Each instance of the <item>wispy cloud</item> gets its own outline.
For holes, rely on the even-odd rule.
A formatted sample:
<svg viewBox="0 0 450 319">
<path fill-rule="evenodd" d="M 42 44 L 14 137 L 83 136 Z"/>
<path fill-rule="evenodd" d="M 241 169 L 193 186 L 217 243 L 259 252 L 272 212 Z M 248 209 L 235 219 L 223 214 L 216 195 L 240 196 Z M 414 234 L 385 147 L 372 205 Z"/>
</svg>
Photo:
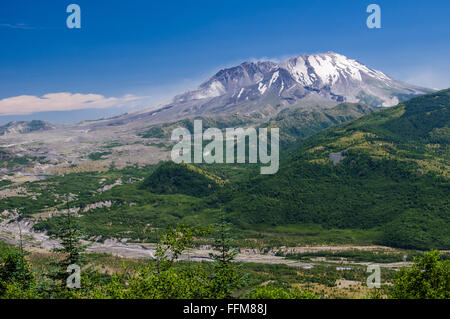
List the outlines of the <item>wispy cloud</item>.
<svg viewBox="0 0 450 319">
<path fill-rule="evenodd" d="M 96 109 L 112 107 L 135 107 L 141 104 L 145 97 L 140 97 L 132 95 L 125 95 L 122 97 L 108 97 L 98 94 L 86 94 L 62 92 L 60 93 L 54 93 L 46 94 L 40 97 L 37 96 L 25 95 L 7 98 L 0 100 L 0 115 L 22 115 L 48 111 L 62 111 L 82 109 L 89 109 L 96 108 Z"/>
<path fill-rule="evenodd" d="M 30 26 L 26 24 L 20 23 L 16 24 L 4 23 L 0 23 L 0 28 L 3 28 L 16 29 L 31 30 L 36 28 L 31 26 Z"/>
<path fill-rule="evenodd" d="M 450 68 L 444 65 L 443 66 L 434 68 L 428 68 L 414 69 L 409 71 L 405 78 L 405 82 L 431 88 L 436 89 L 445 89 L 450 87 L 450 78 L 449 74 Z"/>
</svg>

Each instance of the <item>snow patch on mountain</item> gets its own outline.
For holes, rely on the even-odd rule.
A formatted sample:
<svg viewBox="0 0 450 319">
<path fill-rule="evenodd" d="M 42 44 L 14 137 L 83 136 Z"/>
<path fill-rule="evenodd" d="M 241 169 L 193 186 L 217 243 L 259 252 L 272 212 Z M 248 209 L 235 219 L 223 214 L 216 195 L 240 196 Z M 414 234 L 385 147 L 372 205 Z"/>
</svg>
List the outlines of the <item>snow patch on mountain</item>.
<svg viewBox="0 0 450 319">
<path fill-rule="evenodd" d="M 192 116 L 242 113 L 248 115 L 258 113 L 262 116 L 268 116 L 267 112 L 276 113 L 292 106 L 299 107 L 315 107 L 322 108 L 331 107 L 341 102 L 362 103 L 376 107 L 389 107 L 421 94 L 433 92 L 429 89 L 407 84 L 390 77 L 383 72 L 370 68 L 359 62 L 343 55 L 332 52 L 327 53 L 297 56 L 278 63 L 270 61 L 245 62 L 237 66 L 221 70 L 194 90 L 178 95 L 170 102 L 163 105 L 158 109 L 151 109 L 120 118 L 121 123 L 141 119 L 150 119 L 151 122 L 172 120 Z"/>
</svg>

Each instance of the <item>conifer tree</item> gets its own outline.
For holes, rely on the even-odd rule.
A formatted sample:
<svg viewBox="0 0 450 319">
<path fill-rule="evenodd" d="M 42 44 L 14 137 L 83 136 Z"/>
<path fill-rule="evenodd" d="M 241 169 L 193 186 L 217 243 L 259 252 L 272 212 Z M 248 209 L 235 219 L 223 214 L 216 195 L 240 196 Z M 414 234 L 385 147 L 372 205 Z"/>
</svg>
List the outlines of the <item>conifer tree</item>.
<svg viewBox="0 0 450 319">
<path fill-rule="evenodd" d="M 212 283 L 212 291 L 213 297 L 221 299 L 226 298 L 230 298 L 234 289 L 238 288 L 242 281 L 242 277 L 239 272 L 238 266 L 234 261 L 238 253 L 237 249 L 233 245 L 234 240 L 231 236 L 231 225 L 222 217 L 222 221 L 215 225 L 215 235 L 213 247 L 216 253 L 211 253 L 210 256 L 214 261 L 214 273 Z"/>
<path fill-rule="evenodd" d="M 69 275 L 67 270 L 70 265 L 74 265 L 82 266 L 84 259 L 83 253 L 86 247 L 81 243 L 81 234 L 67 202 L 67 212 L 65 220 L 59 235 L 54 236 L 60 240 L 61 248 L 54 248 L 53 251 L 60 254 L 61 260 L 50 262 L 54 269 L 48 276 L 55 282 L 55 284 L 61 287 L 66 287 L 66 281 Z"/>
<path fill-rule="evenodd" d="M 13 284 L 15 289 L 23 292 L 32 290 L 35 285 L 35 277 L 28 262 L 25 258 L 26 254 L 23 248 L 23 244 L 22 231 L 20 225 L 21 218 L 19 217 L 18 221 L 19 231 L 19 250 L 11 249 L 0 261 L 0 296 L 2 296 L 9 287 Z"/>
</svg>

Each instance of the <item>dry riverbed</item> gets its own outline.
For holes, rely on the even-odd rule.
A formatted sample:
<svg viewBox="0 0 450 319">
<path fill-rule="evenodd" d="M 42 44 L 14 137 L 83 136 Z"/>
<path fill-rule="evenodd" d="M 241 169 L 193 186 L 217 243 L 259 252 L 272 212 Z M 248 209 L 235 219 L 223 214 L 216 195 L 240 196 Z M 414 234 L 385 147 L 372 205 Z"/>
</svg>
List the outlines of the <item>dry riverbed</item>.
<svg viewBox="0 0 450 319">
<path fill-rule="evenodd" d="M 391 248 L 380 246 L 360 246 L 342 245 L 340 246 L 318 246 L 296 247 L 284 247 L 264 253 L 258 250 L 241 248 L 236 258 L 237 261 L 244 262 L 271 264 L 282 264 L 294 267 L 308 269 L 313 267 L 316 262 L 303 262 L 294 260 L 290 260 L 280 256 L 276 256 L 276 252 L 280 251 L 284 253 L 304 253 L 309 252 L 332 251 L 336 252 L 353 250 L 372 251 L 378 251 L 383 250 L 387 252 L 395 250 Z M 60 247 L 59 241 L 51 238 L 45 233 L 37 232 L 33 230 L 34 221 L 29 219 L 22 219 L 17 222 L 17 213 L 3 212 L 3 218 L 0 222 L 0 239 L 8 243 L 16 245 L 20 242 L 20 236 L 26 249 L 32 251 L 36 251 L 47 252 L 53 248 Z M 126 258 L 154 258 L 155 248 L 155 244 L 146 244 L 125 242 L 114 239 L 108 239 L 103 242 L 84 242 L 88 245 L 87 252 L 105 253 Z M 211 261 L 209 254 L 214 251 L 208 246 L 200 246 L 200 247 L 187 250 L 180 258 L 181 260 L 200 261 Z M 343 265 L 367 265 L 371 263 L 359 262 L 320 260 L 320 262 L 335 263 L 337 268 Z M 401 263 L 381 264 L 379 266 L 394 268 L 411 264 L 407 262 L 399 262 Z"/>
</svg>

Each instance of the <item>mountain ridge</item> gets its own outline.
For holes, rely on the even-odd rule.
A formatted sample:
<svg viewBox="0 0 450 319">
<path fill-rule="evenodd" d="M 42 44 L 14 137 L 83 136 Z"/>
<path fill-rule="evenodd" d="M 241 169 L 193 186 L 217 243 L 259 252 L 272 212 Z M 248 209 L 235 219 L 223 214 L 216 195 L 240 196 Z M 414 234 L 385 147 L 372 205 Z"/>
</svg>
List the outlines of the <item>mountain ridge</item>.
<svg viewBox="0 0 450 319">
<path fill-rule="evenodd" d="M 237 113 L 252 116 L 270 117 L 287 108 L 298 107 L 328 108 L 344 102 L 355 103 L 362 103 L 375 107 L 389 107 L 416 96 L 433 92 L 434 90 L 407 84 L 392 78 L 380 71 L 370 68 L 359 62 L 333 52 L 329 53 L 297 56 L 278 63 L 268 61 L 244 62 L 237 66 L 222 69 L 195 89 L 175 96 L 172 100 L 158 108 L 137 111 L 112 120 L 101 121 L 96 125 L 119 125 L 140 120 L 146 120 L 153 123 L 158 123 L 194 116 Z"/>
<path fill-rule="evenodd" d="M 0 126 L 0 135 L 15 134 L 22 134 L 46 130 L 50 130 L 56 127 L 56 126 L 48 122 L 39 120 L 32 120 L 30 121 L 12 121 L 4 125 Z"/>
<path fill-rule="evenodd" d="M 195 89 L 174 96 L 169 102 L 147 108 L 96 120 L 83 121 L 73 125 L 84 127 L 120 126 L 137 121 L 152 123 L 162 123 L 196 116 L 241 114 L 250 117 L 269 118 L 284 110 L 292 108 L 305 108 L 324 109 L 333 107 L 340 103 L 362 103 L 374 107 L 390 107 L 415 96 L 436 91 L 430 89 L 404 83 L 388 76 L 384 73 L 366 66 L 359 62 L 334 52 L 296 56 L 280 62 L 266 61 L 244 62 L 236 66 L 221 69 Z"/>
</svg>

